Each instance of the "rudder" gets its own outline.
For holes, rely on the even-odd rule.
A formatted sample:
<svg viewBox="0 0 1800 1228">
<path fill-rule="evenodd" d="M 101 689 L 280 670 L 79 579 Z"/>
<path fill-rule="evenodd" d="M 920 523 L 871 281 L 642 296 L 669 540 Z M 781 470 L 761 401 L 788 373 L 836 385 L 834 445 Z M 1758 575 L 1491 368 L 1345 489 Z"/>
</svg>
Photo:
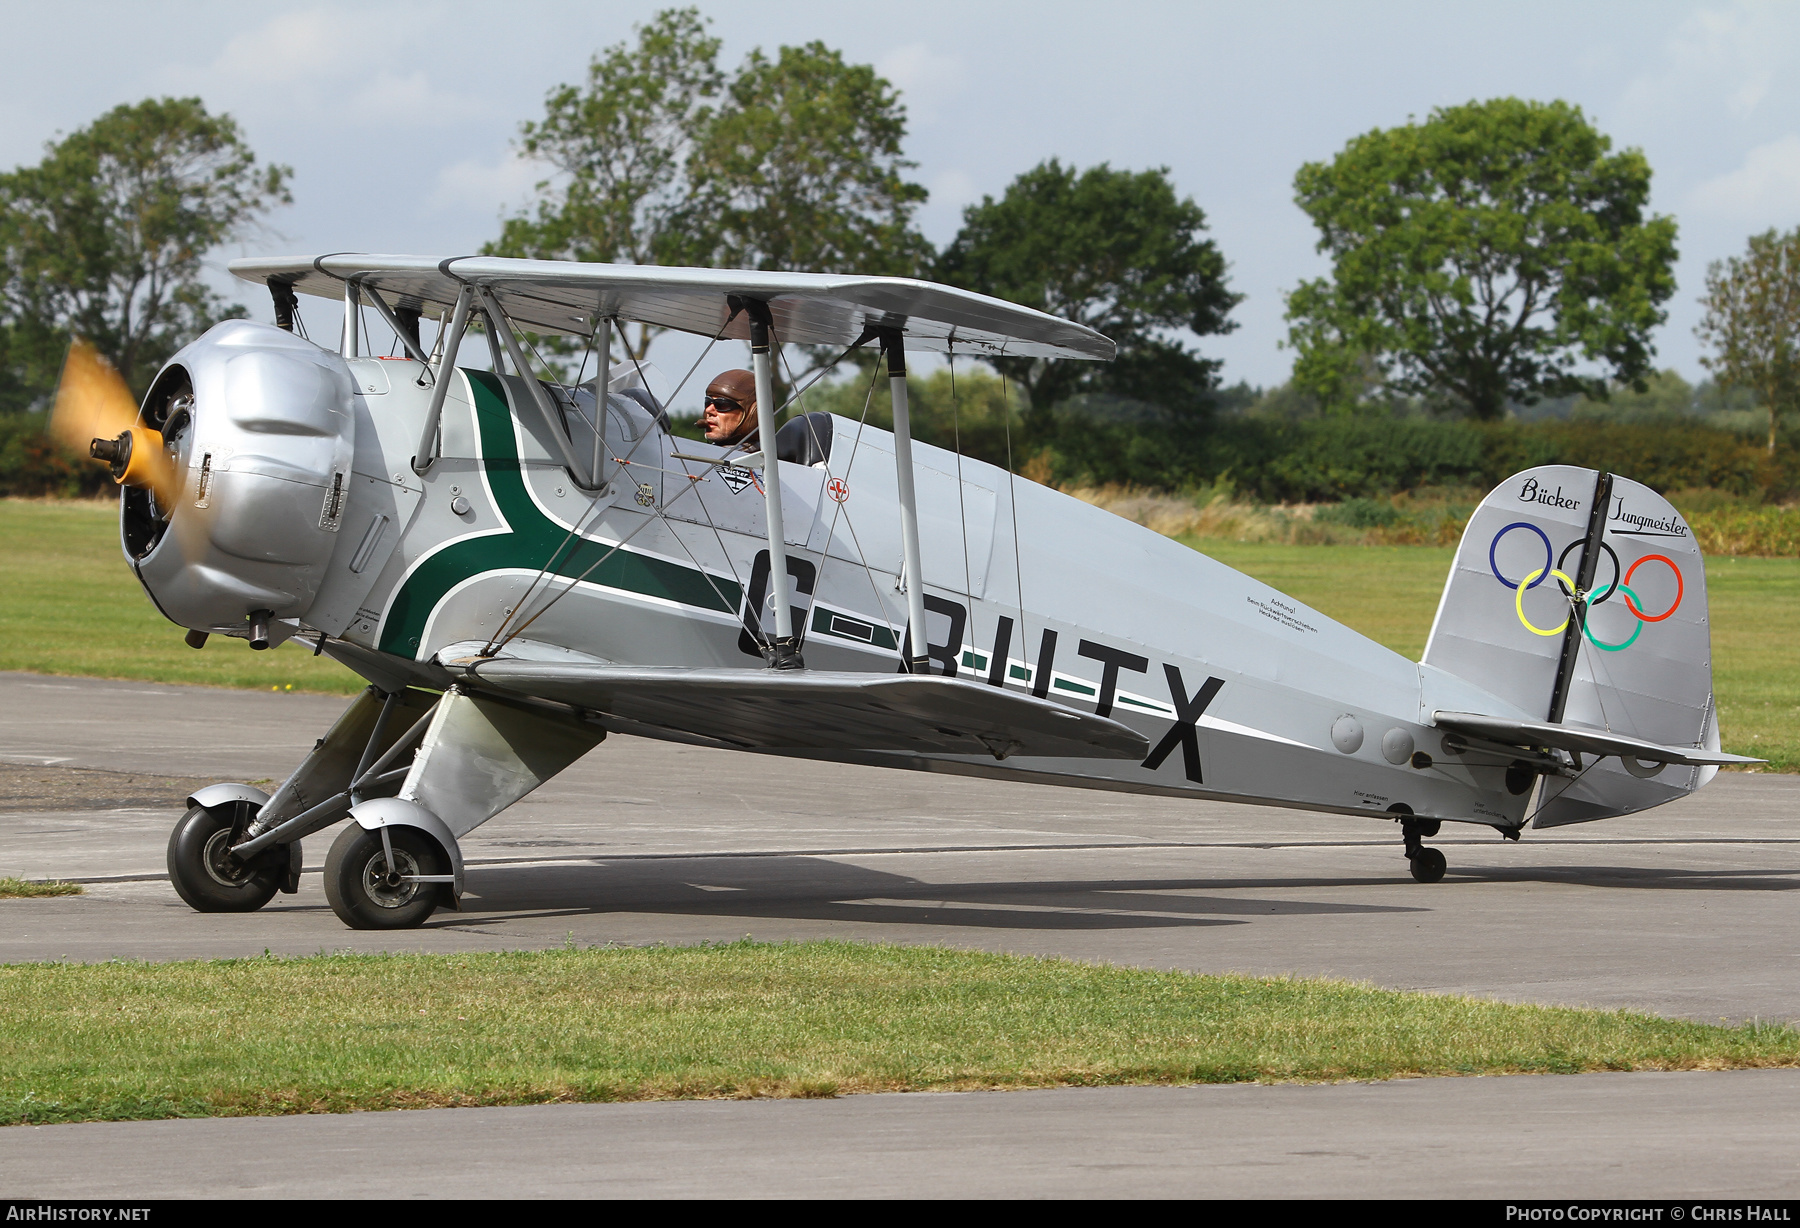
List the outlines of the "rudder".
<svg viewBox="0 0 1800 1228">
<path fill-rule="evenodd" d="M 1666 745 L 1719 749 L 1712 689 L 1705 572 L 1690 526 L 1666 500 L 1642 484 L 1614 476 L 1582 639 L 1562 719 Z M 1482 687 L 1537 720 L 1546 720 L 1571 613 L 1568 591 L 1579 573 L 1598 473 L 1573 466 L 1542 466 L 1511 476 L 1484 499 L 1465 528 L 1422 662 Z M 1635 812 L 1679 797 L 1711 779 L 1716 767 L 1652 766 L 1607 758 L 1585 764 L 1577 779 L 1545 777 L 1534 826 L 1553 826 Z"/>
</svg>

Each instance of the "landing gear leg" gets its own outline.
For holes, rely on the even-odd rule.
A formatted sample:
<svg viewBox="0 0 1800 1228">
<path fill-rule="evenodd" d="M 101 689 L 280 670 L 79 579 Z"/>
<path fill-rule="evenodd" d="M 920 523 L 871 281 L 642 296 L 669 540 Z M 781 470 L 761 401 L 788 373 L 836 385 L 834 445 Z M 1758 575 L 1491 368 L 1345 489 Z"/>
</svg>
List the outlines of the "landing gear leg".
<svg viewBox="0 0 1800 1228">
<path fill-rule="evenodd" d="M 1440 821 L 1403 818 L 1401 822 L 1405 846 L 1405 855 L 1409 861 L 1411 874 L 1419 883 L 1434 883 L 1443 879 L 1448 862 L 1441 851 L 1423 846 L 1423 840 L 1438 834 Z"/>
</svg>

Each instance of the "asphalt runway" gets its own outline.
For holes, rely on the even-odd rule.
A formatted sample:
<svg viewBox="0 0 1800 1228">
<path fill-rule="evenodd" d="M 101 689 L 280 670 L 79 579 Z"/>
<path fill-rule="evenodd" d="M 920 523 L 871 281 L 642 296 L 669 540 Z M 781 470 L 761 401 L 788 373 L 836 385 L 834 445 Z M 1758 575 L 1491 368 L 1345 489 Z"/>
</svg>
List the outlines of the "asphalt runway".
<svg viewBox="0 0 1800 1228">
<path fill-rule="evenodd" d="M 1800 777 L 1729 773 L 1688 801 L 1640 816 L 1501 841 L 1485 829 L 1445 827 L 1446 880 L 1427 887 L 1410 880 L 1395 826 L 1377 820 L 827 765 L 612 738 L 567 773 L 464 840 L 469 890 L 464 907 L 405 934 L 353 933 L 328 911 L 317 872 L 257 915 L 204 917 L 185 908 L 163 878 L 164 843 L 193 780 L 280 780 L 343 707 L 343 699 L 0 674 L 0 874 L 85 880 L 85 896 L 0 902 L 0 960 L 178 958 L 349 950 L 477 950 L 577 944 L 838 938 L 937 943 L 1177 969 L 1341 976 L 1396 987 L 1538 1002 L 1633 1008 L 1705 1020 L 1800 1020 L 1800 944 L 1790 892 L 1800 884 Z M 448 1193 L 476 1191 L 490 1133 L 516 1158 L 517 1194 L 1191 1193 L 1751 1196 L 1795 1191 L 1800 1139 L 1800 1076 L 1774 1072 L 1422 1081 L 1374 1086 L 1162 1089 L 849 1098 L 825 1104 L 690 1104 L 441 1111 L 334 1118 L 109 1124 L 0 1130 L 0 1195 Z M 220 1147 L 289 1160 L 287 1174 L 200 1163 Z M 308 839 L 305 860 L 316 872 L 335 831 Z"/>
</svg>

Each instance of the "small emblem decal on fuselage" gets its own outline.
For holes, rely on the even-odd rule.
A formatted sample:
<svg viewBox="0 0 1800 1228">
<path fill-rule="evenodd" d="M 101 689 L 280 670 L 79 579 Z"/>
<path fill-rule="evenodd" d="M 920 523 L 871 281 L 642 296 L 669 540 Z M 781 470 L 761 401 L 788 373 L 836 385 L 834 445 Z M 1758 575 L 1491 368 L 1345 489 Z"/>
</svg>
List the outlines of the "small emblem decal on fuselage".
<svg viewBox="0 0 1800 1228">
<path fill-rule="evenodd" d="M 723 465 L 718 467 L 718 473 L 721 479 L 734 494 L 740 493 L 752 483 L 753 475 L 749 469 L 731 465 Z"/>
</svg>

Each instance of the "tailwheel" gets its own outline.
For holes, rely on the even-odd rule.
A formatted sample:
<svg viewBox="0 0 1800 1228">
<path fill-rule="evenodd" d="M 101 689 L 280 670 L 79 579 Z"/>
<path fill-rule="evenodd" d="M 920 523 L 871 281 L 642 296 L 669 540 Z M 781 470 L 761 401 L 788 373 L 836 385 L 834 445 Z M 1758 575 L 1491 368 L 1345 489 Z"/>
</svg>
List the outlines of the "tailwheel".
<svg viewBox="0 0 1800 1228">
<path fill-rule="evenodd" d="M 1423 846 L 1423 839 L 1436 836 L 1440 829 L 1440 821 L 1435 819 L 1419 819 L 1402 812 L 1401 822 L 1406 856 L 1412 876 L 1419 883 L 1436 883 L 1445 876 L 1447 860 L 1440 851 Z"/>
<path fill-rule="evenodd" d="M 248 804 L 236 803 L 215 809 L 194 806 L 175 826 L 168 845 L 167 864 L 173 886 L 185 902 L 199 912 L 252 912 L 266 905 L 281 887 L 288 858 L 285 846 L 279 848 L 279 866 L 267 850 L 246 862 L 232 855 L 230 849 L 242 836 L 241 826 L 250 816 L 238 812 Z"/>
<path fill-rule="evenodd" d="M 1412 857 L 1409 862 L 1411 873 L 1415 880 L 1421 883 L 1434 883 L 1440 881 L 1445 875 L 1447 864 L 1445 856 L 1436 848 L 1421 848 L 1418 854 Z"/>
<path fill-rule="evenodd" d="M 442 883 L 420 879 L 440 879 L 449 872 L 446 856 L 432 838 L 414 828 L 395 826 L 369 831 L 353 821 L 338 835 L 327 857 L 324 872 L 326 894 L 333 911 L 352 929 L 395 929 L 419 927 L 440 903 Z"/>
</svg>

